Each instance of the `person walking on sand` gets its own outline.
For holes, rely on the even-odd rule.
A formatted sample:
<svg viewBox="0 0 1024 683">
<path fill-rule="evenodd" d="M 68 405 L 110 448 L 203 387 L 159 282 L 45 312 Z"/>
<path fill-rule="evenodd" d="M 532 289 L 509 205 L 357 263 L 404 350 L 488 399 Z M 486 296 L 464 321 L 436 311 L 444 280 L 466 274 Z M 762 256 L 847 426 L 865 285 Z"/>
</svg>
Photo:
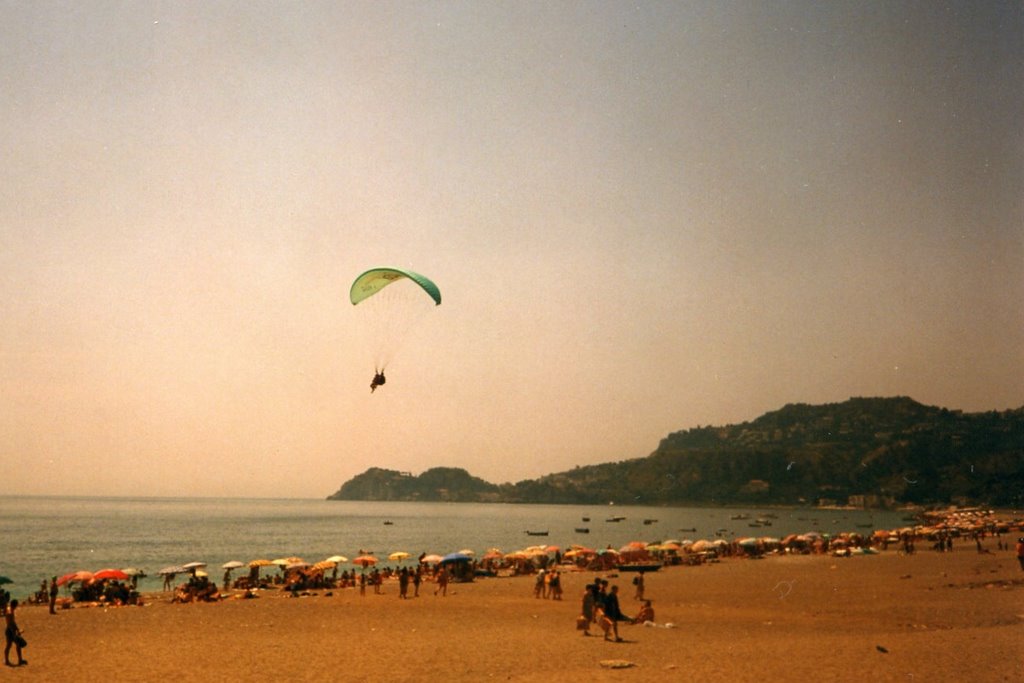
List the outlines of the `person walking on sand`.
<svg viewBox="0 0 1024 683">
<path fill-rule="evenodd" d="M 590 636 L 590 625 L 594 622 L 596 605 L 596 591 L 593 584 L 588 584 L 585 588 L 582 599 L 581 615 L 584 620 L 583 636 Z"/>
<path fill-rule="evenodd" d="M 417 566 L 412 578 L 414 590 L 414 597 L 419 597 L 419 592 L 420 586 L 422 579 L 422 564 Z"/>
<path fill-rule="evenodd" d="M 50 582 L 49 593 L 49 614 L 56 614 L 55 608 L 58 592 L 57 577 L 53 576 Z"/>
<path fill-rule="evenodd" d="M 623 640 L 619 637 L 618 625 L 619 620 L 628 620 L 621 611 L 618 598 L 618 585 L 612 585 L 610 593 L 605 597 L 603 609 L 605 615 L 611 622 L 611 630 L 614 634 L 615 643 Z M 605 640 L 611 640 L 610 636 L 610 632 L 606 631 L 605 636 Z"/>
<path fill-rule="evenodd" d="M 635 588 L 635 594 L 634 599 L 642 602 L 644 599 L 644 592 L 645 588 L 644 581 L 644 571 L 639 571 L 633 581 Z"/>
<path fill-rule="evenodd" d="M 16 618 L 15 614 L 18 604 L 18 600 L 12 600 L 4 612 L 6 645 L 5 650 L 5 664 L 8 666 L 13 666 L 10 661 L 9 656 L 12 645 L 15 646 L 18 659 L 17 666 L 21 666 L 29 663 L 22 657 L 22 649 L 26 643 L 16 622 Z"/>
<path fill-rule="evenodd" d="M 1016 551 L 1016 555 L 1022 570 L 1024 570 L 1024 537 L 1019 537 L 1015 547 Z"/>
<path fill-rule="evenodd" d="M 443 597 L 446 597 L 449 578 L 446 568 L 441 567 L 436 575 L 437 586 L 434 594 L 435 596 L 440 592 Z"/>
</svg>

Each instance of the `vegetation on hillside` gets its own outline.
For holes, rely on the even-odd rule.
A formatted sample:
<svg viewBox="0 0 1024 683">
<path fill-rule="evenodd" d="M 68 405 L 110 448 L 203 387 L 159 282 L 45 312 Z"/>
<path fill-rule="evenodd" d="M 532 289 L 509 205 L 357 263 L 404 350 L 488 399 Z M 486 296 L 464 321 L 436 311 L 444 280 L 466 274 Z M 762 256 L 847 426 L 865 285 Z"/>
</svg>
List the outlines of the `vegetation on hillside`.
<svg viewBox="0 0 1024 683">
<path fill-rule="evenodd" d="M 977 503 L 1024 508 L 1024 409 L 970 414 L 922 405 L 906 397 L 891 398 L 856 398 L 837 404 L 817 405 L 793 404 L 749 422 L 721 427 L 698 427 L 668 435 L 648 457 L 578 468 L 512 484 L 494 485 L 455 468 L 433 468 L 418 476 L 373 468 L 347 482 L 330 500 L 400 500 L 593 504 L 610 502 L 645 504 L 774 504 L 851 503 L 869 506 L 893 506 L 903 504 Z"/>
</svg>

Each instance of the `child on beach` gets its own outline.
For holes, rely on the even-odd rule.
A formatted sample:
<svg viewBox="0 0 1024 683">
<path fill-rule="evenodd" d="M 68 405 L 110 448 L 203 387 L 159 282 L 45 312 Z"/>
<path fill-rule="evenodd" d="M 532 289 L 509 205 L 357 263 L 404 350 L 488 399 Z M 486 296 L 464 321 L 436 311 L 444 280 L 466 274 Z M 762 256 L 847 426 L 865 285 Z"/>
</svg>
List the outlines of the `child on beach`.
<svg viewBox="0 0 1024 683">
<path fill-rule="evenodd" d="M 633 623 L 638 624 L 643 624 L 647 622 L 655 622 L 655 614 L 650 600 L 646 600 L 635 618 Z"/>
</svg>

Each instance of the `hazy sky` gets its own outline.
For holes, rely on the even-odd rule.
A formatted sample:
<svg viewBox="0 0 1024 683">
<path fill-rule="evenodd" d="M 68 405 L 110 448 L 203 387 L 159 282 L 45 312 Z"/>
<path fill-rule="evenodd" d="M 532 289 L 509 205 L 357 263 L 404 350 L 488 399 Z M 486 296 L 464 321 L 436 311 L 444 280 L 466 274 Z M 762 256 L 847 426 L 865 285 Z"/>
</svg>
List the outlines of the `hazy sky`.
<svg viewBox="0 0 1024 683">
<path fill-rule="evenodd" d="M 0 461 L 5 493 L 323 497 L 370 466 L 420 472 L 432 466 L 458 466 L 493 482 L 516 481 L 585 464 L 645 456 L 670 432 L 701 425 L 743 422 L 788 403 L 838 402 L 853 396 L 907 395 L 923 403 L 971 412 L 1024 406 L 1024 6 L 1017 2 L 620 2 L 0 2 Z M 445 300 L 409 332 L 381 390 L 370 395 L 374 350 L 347 295 L 353 277 L 376 264 L 408 267 L 434 278 Z"/>
</svg>

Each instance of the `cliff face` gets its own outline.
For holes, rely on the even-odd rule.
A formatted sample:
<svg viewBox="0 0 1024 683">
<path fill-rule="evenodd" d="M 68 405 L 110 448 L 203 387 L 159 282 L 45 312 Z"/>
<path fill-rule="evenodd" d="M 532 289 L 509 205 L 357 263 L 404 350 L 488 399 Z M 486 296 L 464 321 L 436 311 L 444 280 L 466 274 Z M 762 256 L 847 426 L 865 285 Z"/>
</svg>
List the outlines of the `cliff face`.
<svg viewBox="0 0 1024 683">
<path fill-rule="evenodd" d="M 721 427 L 700 427 L 669 434 L 648 457 L 579 468 L 513 484 L 493 485 L 456 468 L 435 468 L 417 476 L 374 468 L 354 478 L 329 498 L 344 500 L 440 500 L 481 502 L 568 503 L 592 504 L 613 500 L 652 504 L 800 504 L 826 499 L 844 503 L 851 497 L 870 504 L 973 502 L 1012 507 L 1024 507 L 1024 410 L 970 414 L 922 405 L 908 398 L 856 398 L 842 403 L 815 406 L 796 404 L 766 414 L 751 422 Z"/>
</svg>

